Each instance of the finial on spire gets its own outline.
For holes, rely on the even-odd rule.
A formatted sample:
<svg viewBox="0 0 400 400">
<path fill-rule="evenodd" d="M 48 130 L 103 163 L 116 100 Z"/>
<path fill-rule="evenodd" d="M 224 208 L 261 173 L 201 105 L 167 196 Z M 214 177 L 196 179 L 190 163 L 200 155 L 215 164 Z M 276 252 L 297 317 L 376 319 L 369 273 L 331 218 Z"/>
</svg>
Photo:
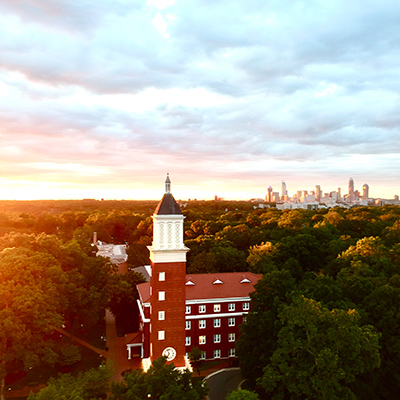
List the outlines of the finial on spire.
<svg viewBox="0 0 400 400">
<path fill-rule="evenodd" d="M 171 189 L 171 182 L 169 177 L 169 173 L 167 173 L 167 175 L 165 183 L 165 193 L 170 193 Z"/>
</svg>

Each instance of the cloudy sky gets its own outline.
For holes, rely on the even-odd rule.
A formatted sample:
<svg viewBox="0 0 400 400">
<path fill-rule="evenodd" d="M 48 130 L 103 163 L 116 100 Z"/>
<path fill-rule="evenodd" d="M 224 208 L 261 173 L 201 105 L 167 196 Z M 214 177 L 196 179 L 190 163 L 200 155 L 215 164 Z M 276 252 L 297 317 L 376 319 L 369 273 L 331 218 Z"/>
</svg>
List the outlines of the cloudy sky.
<svg viewBox="0 0 400 400">
<path fill-rule="evenodd" d="M 83 198 L 127 199 L 159 199 L 163 192 L 166 173 L 170 172 L 175 198 L 211 198 L 216 195 L 230 199 L 264 197 L 269 185 L 279 192 L 281 181 L 285 179 L 290 195 L 301 189 L 313 190 L 318 183 L 326 193 L 339 187 L 346 193 L 349 178 L 353 177 L 356 190 L 368 182 L 371 196 L 391 198 L 400 191 L 400 2 L 389 0 L 147 0 L 0 0 L 0 199 Z"/>
</svg>

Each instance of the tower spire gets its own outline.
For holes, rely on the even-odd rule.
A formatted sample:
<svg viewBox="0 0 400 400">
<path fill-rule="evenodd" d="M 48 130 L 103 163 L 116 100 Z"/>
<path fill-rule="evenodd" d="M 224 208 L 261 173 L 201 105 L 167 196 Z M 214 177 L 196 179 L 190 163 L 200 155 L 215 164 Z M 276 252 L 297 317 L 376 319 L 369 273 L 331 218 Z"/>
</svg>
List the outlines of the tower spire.
<svg viewBox="0 0 400 400">
<path fill-rule="evenodd" d="M 169 173 L 167 173 L 167 175 L 165 183 L 165 193 L 171 193 L 171 182 L 169 177 Z"/>
</svg>

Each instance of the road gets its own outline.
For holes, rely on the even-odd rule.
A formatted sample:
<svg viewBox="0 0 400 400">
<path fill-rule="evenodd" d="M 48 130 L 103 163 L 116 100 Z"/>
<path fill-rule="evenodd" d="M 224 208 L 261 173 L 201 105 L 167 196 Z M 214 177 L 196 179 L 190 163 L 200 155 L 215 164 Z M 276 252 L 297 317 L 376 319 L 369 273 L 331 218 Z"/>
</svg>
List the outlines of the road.
<svg viewBox="0 0 400 400">
<path fill-rule="evenodd" d="M 211 389 L 208 396 L 209 400 L 224 400 L 229 392 L 238 388 L 238 386 L 242 380 L 240 368 L 231 368 L 227 369 L 224 369 L 208 376 L 206 379 L 208 385 Z"/>
</svg>

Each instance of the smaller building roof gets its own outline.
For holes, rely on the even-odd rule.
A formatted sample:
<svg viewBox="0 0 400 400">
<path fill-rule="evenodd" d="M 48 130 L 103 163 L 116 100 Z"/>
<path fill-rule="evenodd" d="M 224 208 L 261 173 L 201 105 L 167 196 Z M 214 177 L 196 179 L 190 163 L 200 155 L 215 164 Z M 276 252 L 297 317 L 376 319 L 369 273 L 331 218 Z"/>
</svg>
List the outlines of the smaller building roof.
<svg viewBox="0 0 400 400">
<path fill-rule="evenodd" d="M 253 291 L 255 283 L 263 276 L 261 275 L 248 272 L 236 272 L 232 273 L 200 274 L 186 274 L 186 301 L 201 300 L 218 299 L 242 297 L 247 297 Z M 137 286 L 142 304 L 150 301 L 150 281 Z"/>
<path fill-rule="evenodd" d="M 186 275 L 186 300 L 195 300 L 218 299 L 238 297 L 247 297 L 254 289 L 254 285 L 263 275 L 255 274 L 248 272 L 233 272 L 235 273 L 196 274 Z"/>
<path fill-rule="evenodd" d="M 126 262 L 128 257 L 127 258 L 126 249 L 126 245 L 117 245 L 109 244 L 97 241 L 97 245 L 98 251 L 96 255 L 104 257 L 108 257 L 113 264 L 117 265 Z"/>
</svg>

